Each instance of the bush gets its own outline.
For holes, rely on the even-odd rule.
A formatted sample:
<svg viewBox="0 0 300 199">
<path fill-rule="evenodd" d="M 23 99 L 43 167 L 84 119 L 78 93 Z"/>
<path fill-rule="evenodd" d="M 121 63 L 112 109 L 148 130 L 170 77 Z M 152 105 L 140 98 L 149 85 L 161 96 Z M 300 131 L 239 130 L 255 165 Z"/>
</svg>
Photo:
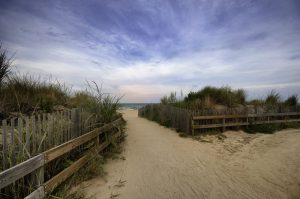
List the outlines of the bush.
<svg viewBox="0 0 300 199">
<path fill-rule="evenodd" d="M 232 107 L 238 104 L 245 104 L 246 100 L 246 93 L 243 89 L 233 90 L 232 88 L 228 87 L 220 87 L 220 88 L 209 86 L 205 87 L 199 91 L 195 92 L 190 92 L 184 100 L 186 102 L 194 102 L 197 100 L 199 100 L 203 102 L 203 104 L 219 104 L 229 106 L 227 107 Z"/>
<path fill-rule="evenodd" d="M 290 106 L 297 106 L 298 104 L 298 96 L 296 95 L 292 95 L 286 99 L 284 103 L 285 105 Z"/>
</svg>

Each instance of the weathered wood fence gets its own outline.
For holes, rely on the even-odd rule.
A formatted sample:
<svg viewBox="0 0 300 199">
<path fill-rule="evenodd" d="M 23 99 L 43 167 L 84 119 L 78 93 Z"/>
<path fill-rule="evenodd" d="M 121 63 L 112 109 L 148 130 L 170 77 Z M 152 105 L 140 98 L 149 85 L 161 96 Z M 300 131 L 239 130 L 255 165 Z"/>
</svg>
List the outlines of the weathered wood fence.
<svg viewBox="0 0 300 199">
<path fill-rule="evenodd" d="M 264 113 L 265 110 L 261 109 L 235 108 L 229 108 L 221 110 L 208 109 L 198 110 L 190 110 L 167 105 L 155 104 L 151 104 L 144 107 L 140 108 L 138 113 L 140 117 L 144 117 L 150 120 L 155 121 L 165 126 L 169 127 L 174 128 L 179 131 L 194 135 L 196 131 L 197 132 L 205 132 L 219 128 L 223 130 L 230 127 L 235 127 L 268 123 L 275 123 L 300 122 L 300 116 L 299 107 L 290 108 L 278 110 L 273 109 L 268 111 L 284 111 L 275 113 L 277 112 Z M 295 110 L 298 112 L 289 112 L 289 110 Z"/>
<path fill-rule="evenodd" d="M 144 117 L 150 120 L 155 121 L 165 126 L 173 128 L 179 131 L 188 133 L 191 132 L 191 120 L 192 112 L 186 109 L 179 108 L 171 106 L 164 105 L 158 104 L 149 104 L 139 109 L 138 112 L 139 117 Z"/>
<path fill-rule="evenodd" d="M 38 188 L 25 198 L 43 198 L 50 193 L 60 184 L 69 177 L 91 159 L 94 157 L 92 156 L 105 148 L 112 142 L 120 136 L 122 120 L 121 118 L 111 123 L 103 125 L 99 123 L 96 115 L 91 114 L 81 109 L 73 109 L 69 111 L 63 111 L 52 114 L 43 114 L 30 117 L 14 118 L 9 121 L 5 120 L 2 121 L 2 130 L 1 135 L 2 149 L 1 153 L 2 165 L 3 170 L 0 174 L 0 190 L 4 189 L 4 193 L 7 186 L 31 174 L 34 179 L 34 188 Z M 53 161 L 75 149 L 82 149 L 78 151 L 83 154 L 78 160 L 62 171 L 44 182 L 45 172 L 45 166 Z M 108 134 L 106 132 L 112 129 L 116 129 L 116 133 Z"/>
</svg>

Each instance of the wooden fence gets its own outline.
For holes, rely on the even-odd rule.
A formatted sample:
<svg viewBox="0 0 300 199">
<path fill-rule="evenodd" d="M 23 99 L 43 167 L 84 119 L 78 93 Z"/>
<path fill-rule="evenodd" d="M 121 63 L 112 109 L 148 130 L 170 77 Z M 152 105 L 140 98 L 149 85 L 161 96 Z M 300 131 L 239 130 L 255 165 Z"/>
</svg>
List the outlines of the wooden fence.
<svg viewBox="0 0 300 199">
<path fill-rule="evenodd" d="M 155 121 L 165 126 L 173 128 L 179 131 L 188 133 L 191 132 L 191 124 L 190 119 L 192 115 L 192 112 L 186 109 L 179 108 L 171 106 L 164 105 L 158 104 L 149 104 L 139 109 L 138 112 L 139 117 L 144 117 L 150 120 Z"/>
<path fill-rule="evenodd" d="M 251 109 L 246 107 L 242 108 L 228 108 L 220 110 L 212 109 L 190 110 L 167 105 L 155 104 L 151 104 L 144 107 L 140 108 L 138 113 L 140 117 L 144 117 L 150 120 L 155 121 L 161 124 L 175 129 L 179 131 L 194 135 L 196 131 L 197 132 L 202 132 L 213 131 L 217 128 L 224 130 L 229 127 L 235 127 L 259 124 L 272 123 L 299 122 L 300 116 L 300 111 L 299 107 L 292 107 L 276 109 L 267 109 L 259 108 Z M 274 113 L 265 113 L 265 111 L 279 111 Z M 298 111 L 296 112 L 287 112 L 291 110 Z"/>
<path fill-rule="evenodd" d="M 9 120 L 2 120 L 0 132 L 0 145 L 2 145 L 0 150 L 1 154 L 0 159 L 1 160 L 0 171 L 7 169 L 19 163 L 44 151 L 81 135 L 93 129 L 97 125 L 99 125 L 97 116 L 90 113 L 82 109 L 73 109 L 69 110 L 65 110 L 50 114 L 39 114 L 28 117 L 27 116 L 21 117 L 16 117 Z"/>
<path fill-rule="evenodd" d="M 196 134 L 195 133 L 195 130 L 202 129 L 212 129 L 221 128 L 223 132 L 224 131 L 225 131 L 227 127 L 236 127 L 253 125 L 262 124 L 288 123 L 291 122 L 300 122 L 300 112 L 292 112 L 288 113 L 271 113 L 257 114 L 235 115 L 215 115 L 207 116 L 209 115 L 203 116 L 193 116 L 191 120 L 192 126 L 192 135 Z"/>
<path fill-rule="evenodd" d="M 0 174 L 0 190 L 5 192 L 5 187 L 28 175 L 32 175 L 34 179 L 36 190 L 26 198 L 43 198 L 54 190 L 61 183 L 75 172 L 93 157 L 93 155 L 107 147 L 111 142 L 120 136 L 121 130 L 122 119 L 118 119 L 112 123 L 100 126 L 97 117 L 81 109 L 73 109 L 69 111 L 64 111 L 52 114 L 43 114 L 30 117 L 14 118 L 9 121 L 6 120 L 2 121 L 2 131 L 1 135 L 2 145 L 1 157 L 3 170 Z M 74 149 L 83 149 L 78 151 L 84 154 L 70 166 L 48 180 L 44 184 L 45 170 L 45 166 L 62 156 L 70 152 Z M 105 133 L 113 128 L 117 129 L 117 133 L 109 135 Z M 104 132 L 106 137 L 100 137 Z M 88 151 L 86 148 L 88 143 Z"/>
</svg>

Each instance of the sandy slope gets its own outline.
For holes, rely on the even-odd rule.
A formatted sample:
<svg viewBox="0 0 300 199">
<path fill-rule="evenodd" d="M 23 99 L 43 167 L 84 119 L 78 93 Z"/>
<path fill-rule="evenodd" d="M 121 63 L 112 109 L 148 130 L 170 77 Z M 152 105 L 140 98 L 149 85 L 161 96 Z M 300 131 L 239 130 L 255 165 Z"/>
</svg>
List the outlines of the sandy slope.
<svg viewBox="0 0 300 199">
<path fill-rule="evenodd" d="M 127 160 L 118 159 L 109 161 L 104 168 L 108 173 L 105 179 L 101 178 L 96 178 L 81 185 L 88 197 L 99 198 L 124 198 L 128 199 L 141 198 L 265 198 L 300 198 L 300 130 L 290 130 L 282 131 L 272 135 L 265 135 L 261 134 L 251 135 L 240 132 L 225 132 L 227 137 L 223 140 L 213 136 L 205 137 L 201 142 L 187 138 L 182 138 L 176 133 L 153 122 L 137 117 L 137 111 L 127 110 L 124 115 L 128 123 L 128 136 L 124 146 L 123 155 Z"/>
</svg>

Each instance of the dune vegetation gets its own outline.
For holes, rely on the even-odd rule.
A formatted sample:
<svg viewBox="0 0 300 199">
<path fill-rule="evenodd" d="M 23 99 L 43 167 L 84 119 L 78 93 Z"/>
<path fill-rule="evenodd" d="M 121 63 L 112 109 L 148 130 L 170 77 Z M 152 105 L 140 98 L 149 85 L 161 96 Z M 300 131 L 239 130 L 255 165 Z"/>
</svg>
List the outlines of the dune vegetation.
<svg viewBox="0 0 300 199">
<path fill-rule="evenodd" d="M 103 122 L 108 122 L 113 120 L 116 116 L 116 112 L 119 106 L 120 97 L 113 96 L 102 91 L 102 85 L 99 87 L 95 81 L 87 82 L 86 89 L 73 91 L 71 87 L 66 84 L 54 79 L 50 77 L 46 79 L 38 76 L 38 77 L 28 74 L 22 74 L 13 71 L 13 58 L 7 57 L 7 52 L 0 47 L 0 120 L 9 118 L 20 115 L 31 115 L 37 113 L 50 113 L 58 110 L 72 108 L 83 108 L 102 117 Z"/>
<path fill-rule="evenodd" d="M 7 57 L 7 51 L 0 46 L 0 120 L 9 120 L 16 117 L 32 116 L 44 113 L 54 113 L 75 108 L 81 108 L 92 116 L 97 116 L 97 124 L 101 125 L 115 120 L 121 116 L 117 111 L 119 107 L 119 102 L 121 98 L 103 92 L 102 87 L 93 81 L 87 82 L 86 88 L 82 90 L 73 90 L 72 87 L 51 78 L 46 79 L 28 74 L 22 74 L 16 71 L 13 62 L 13 58 Z M 4 194 L 9 195 L 13 198 L 23 198 L 37 188 L 31 185 L 35 184 L 30 177 L 26 177 L 7 187 Z M 58 173 L 71 164 L 76 160 L 79 153 L 82 149 L 74 149 L 71 154 L 67 154 L 56 160 L 46 167 L 45 174 L 46 179 Z M 85 166 L 87 167 L 82 169 L 85 174 L 92 173 L 92 175 L 85 175 L 92 177 L 103 174 L 102 167 L 103 160 L 99 157 Z M 52 117 L 51 124 L 53 127 L 51 134 L 54 139 L 50 141 L 59 144 L 56 139 L 60 138 L 62 133 L 60 127 L 69 125 L 68 121 L 64 121 L 59 117 Z M 27 152 L 24 146 L 24 151 L 16 156 L 8 155 L 9 163 L 14 161 L 21 162 L 27 160 L 32 155 Z M 66 196 L 65 188 L 70 188 L 74 183 L 74 178 L 78 178 L 79 173 L 60 187 L 54 194 Z M 41 146 L 49 137 L 47 132 L 44 132 L 41 142 L 36 145 Z M 107 149 L 108 152 L 119 146 L 115 144 Z M 0 157 L 1 162 L 0 169 L 2 171 L 2 152 L 1 150 Z M 1 127 L 0 129 L 0 139 L 2 135 Z M 38 152 L 43 152 L 39 146 Z M 2 141 L 0 140 L 0 147 L 2 148 Z M 25 128 L 21 130 L 25 132 Z M 76 179 L 75 181 L 81 181 Z"/>
</svg>

